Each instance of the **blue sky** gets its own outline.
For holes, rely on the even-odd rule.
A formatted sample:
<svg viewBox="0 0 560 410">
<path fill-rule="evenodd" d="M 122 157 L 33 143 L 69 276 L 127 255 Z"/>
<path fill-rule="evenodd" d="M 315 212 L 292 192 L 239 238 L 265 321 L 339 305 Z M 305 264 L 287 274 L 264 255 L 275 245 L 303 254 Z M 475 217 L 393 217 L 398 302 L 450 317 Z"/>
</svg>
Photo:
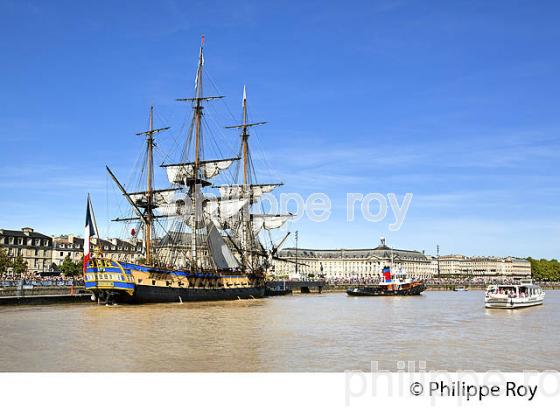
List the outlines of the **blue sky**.
<svg viewBox="0 0 560 410">
<path fill-rule="evenodd" d="M 191 95 L 200 35 L 206 34 L 206 69 L 212 81 L 228 100 L 216 108 L 217 121 L 226 126 L 239 116 L 242 85 L 247 83 L 252 119 L 270 121 L 252 137 L 272 178 L 283 179 L 285 192 L 325 192 L 332 198 L 333 212 L 328 222 L 299 221 L 290 227 L 299 230 L 301 247 L 371 247 L 383 234 L 391 245 L 434 253 L 438 243 L 443 253 L 558 257 L 560 252 L 560 102 L 559 3 L 551 1 L 367 1 L 327 2 L 197 1 L 122 2 L 30 1 L 0 0 L 1 25 L 0 102 L 0 228 L 18 228 L 29 225 L 49 234 L 82 232 L 86 192 L 92 192 L 100 229 L 110 235 L 119 231 L 108 223 L 115 195 L 103 167 L 107 163 L 126 181 L 143 143 L 133 134 L 146 128 L 148 105 L 156 104 L 156 125 L 175 127 L 166 138 L 177 139 L 188 110 L 173 99 Z M 397 232 L 388 231 L 391 218 L 377 224 L 362 220 L 346 223 L 346 192 L 414 193 L 404 226 Z M 236 135 L 223 133 L 224 152 L 237 145 Z"/>
</svg>

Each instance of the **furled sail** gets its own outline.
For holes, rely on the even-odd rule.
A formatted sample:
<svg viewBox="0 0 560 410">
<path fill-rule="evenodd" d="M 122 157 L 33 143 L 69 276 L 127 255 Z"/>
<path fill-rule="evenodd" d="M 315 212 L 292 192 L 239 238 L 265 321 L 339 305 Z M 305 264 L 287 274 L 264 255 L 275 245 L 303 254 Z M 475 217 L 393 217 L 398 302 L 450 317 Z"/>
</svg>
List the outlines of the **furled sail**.
<svg viewBox="0 0 560 410">
<path fill-rule="evenodd" d="M 176 189 L 167 189 L 163 190 L 156 190 L 152 191 L 152 205 L 156 207 L 164 204 L 168 204 L 172 202 L 175 194 Z M 131 200 L 138 206 L 142 207 L 147 206 L 148 202 L 148 191 L 138 192 L 128 194 Z"/>
<path fill-rule="evenodd" d="M 185 184 L 186 181 L 195 179 L 194 170 L 194 162 L 185 163 L 164 165 L 163 166 L 166 170 L 169 182 L 173 184 Z M 228 159 L 201 161 L 199 163 L 200 177 L 203 179 L 210 179 L 215 177 L 222 171 L 231 166 L 234 161 L 239 158 L 230 158 Z"/>
<path fill-rule="evenodd" d="M 212 198 L 205 201 L 204 207 L 205 211 L 209 214 L 212 220 L 219 225 L 221 225 L 240 212 L 243 207 L 248 203 L 249 199 L 230 199 Z"/>
<path fill-rule="evenodd" d="M 160 214 L 163 215 L 172 217 L 174 216 L 178 217 L 181 216 L 185 216 L 190 214 L 190 207 L 186 206 L 186 201 L 182 199 L 177 199 L 176 201 L 163 205 L 158 208 Z"/>
<path fill-rule="evenodd" d="M 253 184 L 248 186 L 250 192 L 251 200 L 254 201 L 264 194 L 272 191 L 283 184 L 277 183 L 275 184 Z M 226 198 L 239 198 L 244 194 L 242 185 L 223 185 L 218 187 L 221 197 Z"/>
<path fill-rule="evenodd" d="M 203 204 L 204 214 L 204 218 L 208 218 L 220 227 L 227 221 L 239 213 L 244 206 L 248 203 L 249 199 L 235 199 L 207 198 L 199 191 L 197 191 L 197 200 L 198 204 Z M 187 224 L 192 227 L 194 223 L 193 214 L 193 202 L 190 196 L 177 197 L 169 203 L 160 206 L 159 211 L 161 215 L 182 217 Z M 201 217 L 200 212 L 201 207 L 197 206 L 199 217 Z"/>
<path fill-rule="evenodd" d="M 280 215 L 257 214 L 253 214 L 251 217 L 253 229 L 254 234 L 257 235 L 262 229 L 269 230 L 275 229 L 279 228 L 291 218 L 294 216 L 292 214 Z"/>
<path fill-rule="evenodd" d="M 229 248 L 213 222 L 207 224 L 208 236 L 208 240 L 209 250 L 212 256 L 213 261 L 218 269 L 235 269 L 239 268 L 239 263 Z"/>
</svg>

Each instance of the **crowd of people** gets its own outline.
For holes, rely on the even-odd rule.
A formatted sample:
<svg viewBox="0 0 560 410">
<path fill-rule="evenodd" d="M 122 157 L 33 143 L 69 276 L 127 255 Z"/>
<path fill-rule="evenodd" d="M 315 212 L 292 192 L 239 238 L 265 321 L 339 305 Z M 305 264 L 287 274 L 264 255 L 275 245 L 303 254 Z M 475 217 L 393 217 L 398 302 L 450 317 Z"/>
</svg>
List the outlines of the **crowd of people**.
<svg viewBox="0 0 560 410">
<path fill-rule="evenodd" d="M 59 275 L 51 276 L 45 276 L 35 273 L 27 273 L 15 276 L 12 274 L 0 274 L 0 287 L 18 287 L 23 285 L 42 286 L 84 286 L 84 281 L 82 276 L 65 278 Z M 514 284 L 518 280 L 508 277 L 472 277 L 450 278 L 432 277 L 434 278 L 425 279 L 425 283 L 430 286 L 484 286 L 500 284 Z M 326 279 L 326 283 L 333 286 L 352 285 L 372 285 L 381 282 L 384 278 L 380 275 L 369 275 L 365 276 L 337 277 Z M 546 282 L 550 285 L 555 285 L 560 286 L 560 283 Z"/>
<path fill-rule="evenodd" d="M 509 277 L 483 277 L 478 277 L 449 278 L 431 278 L 425 281 L 429 285 L 443 285 L 441 286 L 450 285 L 466 286 L 471 285 L 486 285 L 501 284 L 514 284 L 517 280 L 513 278 Z"/>
<path fill-rule="evenodd" d="M 429 286 L 484 286 L 502 284 L 513 284 L 518 282 L 518 279 L 510 277 L 488 277 L 479 276 L 475 277 L 470 277 L 450 278 L 436 277 L 424 279 L 425 283 Z M 366 285 L 377 284 L 383 280 L 383 276 L 373 275 L 369 275 L 364 277 L 360 276 L 327 278 L 326 282 L 330 285 Z M 550 285 L 556 285 L 560 286 L 560 283 L 546 282 Z"/>
<path fill-rule="evenodd" d="M 362 285 L 377 284 L 382 280 L 382 276 L 376 275 L 368 275 L 366 276 L 339 277 L 329 278 L 326 279 L 326 283 L 329 285 Z"/>
<path fill-rule="evenodd" d="M 84 282 L 82 277 L 67 277 L 65 278 L 59 275 L 53 276 L 42 276 L 36 273 L 25 273 L 20 275 L 6 274 L 0 274 L 0 287 L 10 287 L 33 286 L 83 286 Z"/>
</svg>

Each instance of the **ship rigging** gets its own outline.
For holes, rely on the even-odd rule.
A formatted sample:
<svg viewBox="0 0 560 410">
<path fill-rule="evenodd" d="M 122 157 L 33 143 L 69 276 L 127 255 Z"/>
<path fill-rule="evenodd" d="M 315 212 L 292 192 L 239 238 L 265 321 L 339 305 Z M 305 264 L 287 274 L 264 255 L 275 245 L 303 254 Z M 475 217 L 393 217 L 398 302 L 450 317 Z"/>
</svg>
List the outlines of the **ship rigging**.
<svg viewBox="0 0 560 410">
<path fill-rule="evenodd" d="M 179 161 L 161 163 L 170 186 L 159 190 L 154 183 L 154 151 L 156 134 L 168 131 L 170 127 L 154 128 L 154 108 L 150 107 L 149 130 L 135 134 L 146 138 L 144 189 L 129 192 L 108 166 L 107 172 L 130 206 L 134 215 L 115 219 L 114 221 L 137 224 L 138 228 L 131 231 L 141 233 L 145 258 L 140 265 L 108 260 L 101 255 L 90 262 L 88 286 L 94 293 L 106 298 L 123 296 L 138 301 L 171 301 L 179 294 L 183 300 L 222 299 L 237 297 L 255 297 L 263 295 L 265 275 L 271 258 L 277 258 L 276 253 L 280 245 L 273 245 L 267 250 L 259 237 L 259 233 L 279 228 L 291 218 L 292 214 L 271 214 L 255 212 L 259 205 L 259 198 L 279 187 L 282 183 L 258 183 L 251 155 L 249 140 L 249 130 L 266 122 L 248 122 L 246 87 L 243 87 L 242 124 L 225 127 L 240 131 L 240 148 L 238 156 L 218 156 L 212 159 L 206 159 L 204 148 L 209 139 L 203 134 L 204 104 L 223 99 L 223 95 L 205 96 L 203 92 L 204 58 L 204 38 L 200 48 L 196 75 L 194 97 L 176 99 L 192 105 L 192 120 L 181 150 Z M 100 270 L 109 267 L 124 275 L 128 290 L 113 289 L 99 277 Z M 228 171 L 232 164 L 242 161 L 242 177 L 230 178 L 231 183 L 215 184 L 212 180 Z M 177 264 L 177 253 L 185 255 L 184 264 Z M 183 294 L 174 288 L 192 290 Z M 212 189 L 218 189 L 219 195 L 211 194 Z M 157 231 L 163 231 L 165 235 L 158 237 Z M 163 220 L 168 220 L 165 228 Z M 286 239 L 288 232 L 280 242 Z"/>
</svg>

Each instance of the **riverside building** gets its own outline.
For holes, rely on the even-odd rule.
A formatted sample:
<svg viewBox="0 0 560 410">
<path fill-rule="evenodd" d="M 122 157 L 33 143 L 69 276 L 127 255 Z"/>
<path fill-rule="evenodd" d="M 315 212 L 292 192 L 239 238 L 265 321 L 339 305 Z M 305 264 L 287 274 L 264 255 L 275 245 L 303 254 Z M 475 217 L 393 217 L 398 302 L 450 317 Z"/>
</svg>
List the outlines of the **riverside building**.
<svg viewBox="0 0 560 410">
<path fill-rule="evenodd" d="M 443 277 L 531 277 L 531 265 L 529 261 L 525 259 L 513 257 L 497 257 L 477 256 L 471 257 L 460 255 L 448 255 L 439 257 L 439 275 Z"/>
<path fill-rule="evenodd" d="M 335 249 L 327 250 L 287 248 L 279 252 L 278 256 L 285 260 L 275 260 L 272 271 L 276 277 L 315 276 L 323 276 L 328 280 L 368 279 L 379 276 L 384 266 L 392 265 L 394 272 L 405 272 L 413 277 L 425 279 L 434 276 L 437 270 L 437 266 L 434 262 L 434 258 L 418 251 L 392 248 L 387 245 L 385 238 L 381 238 L 378 246 L 374 248 L 356 249 Z M 297 262 L 297 274 L 296 271 L 296 260 Z"/>
<path fill-rule="evenodd" d="M 52 263 L 57 267 L 61 266 L 64 261 L 67 257 L 73 262 L 78 263 L 82 263 L 84 240 L 73 235 L 64 235 L 53 238 L 54 247 L 52 255 Z"/>
<path fill-rule="evenodd" d="M 390 248 L 382 237 L 377 248 L 353 249 L 334 249 L 328 250 L 304 249 L 287 248 L 277 253 L 282 260 L 274 260 L 269 272 L 279 278 L 319 276 L 334 280 L 357 279 L 365 279 L 377 277 L 383 267 L 392 264 L 394 272 L 405 272 L 411 276 L 424 279 L 433 278 L 458 278 L 463 277 L 510 278 L 531 276 L 531 265 L 527 259 L 512 257 L 467 256 L 455 254 L 442 256 L 437 258 L 418 251 Z M 36 273 L 57 270 L 67 256 L 75 263 L 82 262 L 84 239 L 73 235 L 67 235 L 52 237 L 35 231 L 28 226 L 19 230 L 0 229 L 0 248 L 4 249 L 13 261 L 19 254 L 27 264 L 27 273 Z M 187 267 L 190 250 L 190 237 L 189 233 L 171 232 L 158 241 L 159 250 L 157 257 L 162 264 L 177 267 Z M 92 238 L 92 244 L 104 257 L 135 263 L 144 262 L 144 250 L 141 242 L 136 239 L 124 240 L 113 238 L 108 240 Z M 200 257 L 207 257 L 207 250 L 201 248 Z M 12 274 L 12 268 L 8 268 L 8 275 Z M 296 259 L 298 263 L 297 273 L 295 263 Z"/>
<path fill-rule="evenodd" d="M 419 279 L 442 278 L 478 277 L 487 278 L 519 278 L 531 276 L 531 264 L 527 259 L 512 257 L 501 257 L 450 255 L 442 256 L 438 258 L 418 251 L 392 248 L 387 245 L 385 239 L 381 237 L 380 244 L 374 249 L 333 249 L 329 250 L 305 249 L 287 248 L 279 252 L 278 256 L 284 260 L 275 260 L 273 264 L 272 273 L 279 278 L 322 276 L 329 280 L 349 280 L 374 278 L 380 275 L 381 269 L 385 266 L 392 266 L 395 272 L 402 272 Z"/>
<path fill-rule="evenodd" d="M 143 256 L 143 249 L 141 244 L 135 240 L 127 241 L 116 238 L 108 239 L 110 240 L 92 238 L 92 245 L 96 251 L 108 258 L 114 258 L 131 263 L 140 261 Z M 78 263 L 82 263 L 84 242 L 84 239 L 73 235 L 64 235 L 54 238 L 54 246 L 52 262 L 57 266 L 61 265 L 66 257 L 69 257 L 71 261 Z"/>
<path fill-rule="evenodd" d="M 0 247 L 4 248 L 12 261 L 21 255 L 23 259 L 27 264 L 27 268 L 28 272 L 36 273 L 50 270 L 52 262 L 53 241 L 51 237 L 35 231 L 29 227 L 25 227 L 20 230 L 16 230 L 0 229 Z M 8 274 L 12 274 L 12 268 L 8 268 Z"/>
</svg>

